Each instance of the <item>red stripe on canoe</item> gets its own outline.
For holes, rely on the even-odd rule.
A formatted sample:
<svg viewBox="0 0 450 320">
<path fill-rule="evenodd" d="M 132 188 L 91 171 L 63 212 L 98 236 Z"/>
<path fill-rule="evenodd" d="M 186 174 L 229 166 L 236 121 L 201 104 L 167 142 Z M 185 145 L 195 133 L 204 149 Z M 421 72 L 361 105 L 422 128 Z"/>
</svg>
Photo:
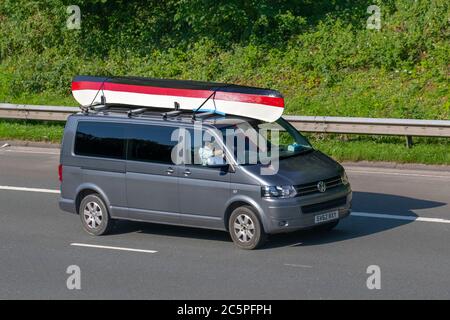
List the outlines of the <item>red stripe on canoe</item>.
<svg viewBox="0 0 450 320">
<path fill-rule="evenodd" d="M 83 90 L 98 90 L 102 88 L 104 90 L 125 92 L 160 95 L 176 96 L 198 98 L 207 98 L 211 95 L 212 91 L 208 90 L 194 90 L 188 89 L 168 88 L 148 86 L 121 84 L 107 82 L 103 83 L 103 88 L 101 82 L 79 81 L 81 82 L 72 82 L 72 91 Z M 218 91 L 215 96 L 215 100 L 233 101 L 260 104 L 284 108 L 284 100 L 283 98 L 249 94 L 228 92 Z"/>
</svg>

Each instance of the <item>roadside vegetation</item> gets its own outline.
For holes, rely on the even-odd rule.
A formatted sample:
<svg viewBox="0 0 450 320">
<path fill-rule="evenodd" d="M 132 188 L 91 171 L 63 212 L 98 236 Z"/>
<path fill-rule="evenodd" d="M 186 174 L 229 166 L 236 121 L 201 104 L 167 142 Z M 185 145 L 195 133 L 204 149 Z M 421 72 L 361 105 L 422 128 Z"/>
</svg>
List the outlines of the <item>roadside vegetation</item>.
<svg viewBox="0 0 450 320">
<path fill-rule="evenodd" d="M 230 82 L 278 89 L 286 96 L 286 114 L 431 119 L 450 119 L 449 85 L 450 65 L 450 3 L 446 0 L 370 0 L 286 0 L 268 1 L 209 0 L 127 1 L 97 0 L 66 1 L 60 0 L 1 0 L 0 5 L 0 102 L 76 106 L 70 94 L 71 78 L 78 74 L 101 75 L 126 75 Z M 345 143 L 340 137 L 319 138 L 316 145 L 340 159 L 392 160 L 404 162 L 449 163 L 449 142 L 437 139 L 414 139 L 418 142 L 410 149 L 405 149 L 403 138 L 354 137 Z M 57 141 L 60 128 L 40 123 L 18 123 L 0 122 L 0 139 L 16 136 L 26 139 Z M 70 30 L 66 27 L 67 5 L 77 4 L 81 10 L 81 30 Z M 368 5 L 377 4 L 381 10 L 381 27 L 380 31 L 367 29 Z M 30 133 L 19 133 L 24 125 Z"/>
</svg>

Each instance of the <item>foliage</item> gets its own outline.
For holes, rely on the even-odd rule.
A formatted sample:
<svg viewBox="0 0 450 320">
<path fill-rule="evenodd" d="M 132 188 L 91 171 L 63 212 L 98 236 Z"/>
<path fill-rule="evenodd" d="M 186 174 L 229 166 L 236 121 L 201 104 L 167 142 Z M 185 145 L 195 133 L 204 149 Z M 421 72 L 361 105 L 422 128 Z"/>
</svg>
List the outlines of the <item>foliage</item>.
<svg viewBox="0 0 450 320">
<path fill-rule="evenodd" d="M 450 110 L 449 93 L 450 55 L 449 4 L 448 0 L 390 0 L 386 1 L 314 0 L 166 0 L 117 0 L 45 0 L 1 0 L 0 5 L 0 101 L 7 102 L 37 100 L 54 104 L 75 104 L 70 98 L 70 81 L 75 74 L 110 75 L 133 75 L 172 78 L 221 81 L 276 88 L 286 96 L 287 112 L 312 115 L 327 115 L 448 119 Z M 366 29 L 367 7 L 374 3 L 381 7 L 382 27 L 380 31 Z M 67 30 L 67 6 L 72 4 L 80 5 L 82 17 L 80 30 Z"/>
</svg>

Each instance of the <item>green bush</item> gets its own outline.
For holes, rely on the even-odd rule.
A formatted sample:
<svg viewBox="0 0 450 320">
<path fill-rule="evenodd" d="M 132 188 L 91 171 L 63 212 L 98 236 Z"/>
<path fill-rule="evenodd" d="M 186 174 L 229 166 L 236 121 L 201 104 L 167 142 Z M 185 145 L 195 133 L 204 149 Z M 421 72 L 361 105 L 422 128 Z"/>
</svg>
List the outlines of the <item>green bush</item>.
<svg viewBox="0 0 450 320">
<path fill-rule="evenodd" d="M 70 82 L 75 74 L 105 75 L 132 75 L 171 78 L 222 81 L 276 88 L 286 96 L 287 112 L 310 115 L 328 115 L 449 119 L 448 81 L 450 60 L 449 2 L 445 0 L 417 0 L 361 1 L 339 0 L 252 0 L 243 2 L 236 0 L 173 0 L 163 1 L 89 0 L 75 1 L 53 0 L 1 0 L 0 5 L 0 98 L 1 102 L 30 101 L 52 104 L 76 104 L 70 97 Z M 382 27 L 380 31 L 366 29 L 367 7 L 374 3 L 380 6 L 382 15 Z M 81 30 L 66 29 L 67 5 L 78 4 L 82 12 Z"/>
</svg>

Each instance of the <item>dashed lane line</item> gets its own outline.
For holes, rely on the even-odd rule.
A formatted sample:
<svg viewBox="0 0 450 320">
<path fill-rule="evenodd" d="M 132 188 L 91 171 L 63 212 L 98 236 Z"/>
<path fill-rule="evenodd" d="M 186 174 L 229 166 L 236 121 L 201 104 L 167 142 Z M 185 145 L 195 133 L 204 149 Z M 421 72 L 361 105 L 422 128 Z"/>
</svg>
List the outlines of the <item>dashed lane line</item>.
<svg viewBox="0 0 450 320">
<path fill-rule="evenodd" d="M 80 243 L 73 243 L 69 244 L 72 246 L 83 247 L 95 248 L 100 249 L 106 249 L 111 250 L 126 251 L 144 253 L 149 253 L 154 254 L 152 253 L 156 253 L 159 251 L 152 250 L 136 249 L 132 248 L 120 247 L 106 246 L 100 245 L 96 245 Z"/>
</svg>

